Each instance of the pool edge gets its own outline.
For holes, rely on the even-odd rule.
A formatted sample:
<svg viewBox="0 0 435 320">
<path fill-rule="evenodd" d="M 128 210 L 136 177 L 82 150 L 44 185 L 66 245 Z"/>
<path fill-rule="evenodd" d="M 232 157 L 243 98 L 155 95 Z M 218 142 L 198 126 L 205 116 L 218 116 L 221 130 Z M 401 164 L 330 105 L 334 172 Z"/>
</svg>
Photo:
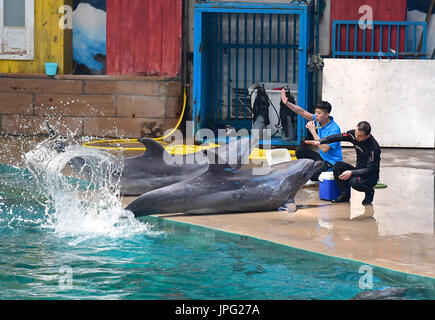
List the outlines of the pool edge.
<svg viewBox="0 0 435 320">
<path fill-rule="evenodd" d="M 198 224 L 176 220 L 156 215 L 151 215 L 150 217 L 163 220 L 170 221 L 171 223 L 188 225 L 200 228 L 208 229 L 213 231 L 218 232 L 229 234 L 235 236 L 241 236 L 250 238 L 259 241 L 264 242 L 282 247 L 294 249 L 303 251 L 311 254 L 318 255 L 329 258 L 341 260 L 359 264 L 367 265 L 375 267 L 388 272 L 398 273 L 404 276 L 410 276 L 415 277 L 422 278 L 426 280 L 435 281 L 435 277 L 433 277 L 426 275 L 402 271 L 371 263 L 365 261 L 327 254 L 325 253 L 302 248 L 293 246 L 287 244 L 281 243 L 271 240 L 261 238 L 250 235 L 239 233 L 234 232 Z"/>
</svg>

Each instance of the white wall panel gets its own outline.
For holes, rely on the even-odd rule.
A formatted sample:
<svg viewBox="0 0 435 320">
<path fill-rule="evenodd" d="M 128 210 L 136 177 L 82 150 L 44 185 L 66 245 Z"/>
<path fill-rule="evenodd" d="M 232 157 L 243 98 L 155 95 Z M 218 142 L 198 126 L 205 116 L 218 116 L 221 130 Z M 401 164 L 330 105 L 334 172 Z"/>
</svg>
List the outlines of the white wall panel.
<svg viewBox="0 0 435 320">
<path fill-rule="evenodd" d="M 435 60 L 393 60 L 349 59 L 325 59 L 325 67 L 323 71 L 323 80 L 322 99 L 328 101 L 333 105 L 332 114 L 343 131 L 354 128 L 359 121 L 366 120 L 372 125 L 373 134 L 381 146 L 394 147 L 417 147 L 434 148 L 435 92 Z"/>
</svg>

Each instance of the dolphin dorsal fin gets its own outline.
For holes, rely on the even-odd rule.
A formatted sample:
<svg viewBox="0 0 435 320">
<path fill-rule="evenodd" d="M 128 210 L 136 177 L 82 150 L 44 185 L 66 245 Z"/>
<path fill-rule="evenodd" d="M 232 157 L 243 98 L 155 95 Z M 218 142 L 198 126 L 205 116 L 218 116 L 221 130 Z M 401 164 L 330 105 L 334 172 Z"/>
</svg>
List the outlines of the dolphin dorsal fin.
<svg viewBox="0 0 435 320">
<path fill-rule="evenodd" d="M 162 145 L 153 139 L 147 138 L 139 138 L 138 141 L 144 144 L 146 148 L 146 150 L 144 154 L 145 157 L 150 158 L 159 157 L 163 157 L 163 152 L 164 154 L 165 150 Z"/>
<path fill-rule="evenodd" d="M 214 149 L 210 149 L 204 150 L 210 162 L 210 169 L 215 170 L 224 170 L 230 168 L 233 170 L 237 170 L 241 168 L 244 164 L 248 162 L 251 153 L 253 148 L 258 144 L 258 139 L 254 140 L 247 137 L 242 137 L 239 139 L 234 139 L 227 144 L 218 147 Z"/>
</svg>

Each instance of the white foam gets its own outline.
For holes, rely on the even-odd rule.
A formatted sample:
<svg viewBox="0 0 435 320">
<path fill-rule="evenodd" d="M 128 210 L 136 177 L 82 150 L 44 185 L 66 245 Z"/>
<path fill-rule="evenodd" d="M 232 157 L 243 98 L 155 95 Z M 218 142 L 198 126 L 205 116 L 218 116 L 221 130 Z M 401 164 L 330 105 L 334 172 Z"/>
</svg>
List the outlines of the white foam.
<svg viewBox="0 0 435 320">
<path fill-rule="evenodd" d="M 138 234 L 145 233 L 149 235 L 157 234 L 150 230 L 150 226 L 135 219 L 133 213 L 123 209 L 121 199 L 119 195 L 119 179 L 113 178 L 112 172 L 114 163 L 121 163 L 120 155 L 116 156 L 103 151 L 87 148 L 70 141 L 63 152 L 55 151 L 56 139 L 47 139 L 39 144 L 32 150 L 25 155 L 26 165 L 37 179 L 39 184 L 50 196 L 49 202 L 46 206 L 46 221 L 42 227 L 54 230 L 55 234 L 64 237 L 76 237 L 71 241 L 72 245 L 95 236 L 128 237 Z M 72 158 L 85 158 L 88 176 L 90 183 L 71 183 L 62 173 Z M 121 172 L 123 168 L 116 167 Z"/>
</svg>

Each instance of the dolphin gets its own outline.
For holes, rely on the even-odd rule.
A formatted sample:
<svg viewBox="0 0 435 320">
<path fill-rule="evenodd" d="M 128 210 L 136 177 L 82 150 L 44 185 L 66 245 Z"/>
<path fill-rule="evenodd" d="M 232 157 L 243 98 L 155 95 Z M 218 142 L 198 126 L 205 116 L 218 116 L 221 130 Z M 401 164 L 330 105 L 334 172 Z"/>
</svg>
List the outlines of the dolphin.
<svg viewBox="0 0 435 320">
<path fill-rule="evenodd" d="M 97 151 L 87 152 L 86 148 L 78 145 L 69 137 L 60 135 L 46 122 L 46 126 L 50 137 L 38 145 L 34 152 L 29 153 L 29 157 L 34 158 L 40 162 L 39 158 L 53 159 L 56 154 L 74 150 L 80 154 L 71 158 L 68 162 L 68 166 L 75 171 L 80 173 L 83 178 L 89 181 L 94 181 L 95 175 L 104 175 L 101 178 L 111 181 L 111 185 L 120 185 L 120 194 L 124 195 L 137 196 L 156 189 L 198 176 L 206 172 L 209 167 L 210 162 L 225 161 L 235 168 L 237 167 L 237 159 L 229 159 L 233 155 L 239 155 L 237 148 L 246 147 L 246 141 L 242 144 L 230 136 L 230 143 L 217 147 L 215 151 L 210 153 L 211 157 L 215 156 L 215 160 L 206 158 L 207 152 L 202 156 L 202 153 L 182 155 L 170 155 L 161 144 L 152 139 L 146 138 L 141 138 L 137 140 L 145 145 L 146 150 L 142 155 L 124 159 L 113 157 L 108 157 L 107 161 L 99 161 L 100 157 Z M 250 153 L 242 152 L 245 162 L 249 157 Z"/>
<path fill-rule="evenodd" d="M 78 145 L 68 136 L 59 135 L 48 123 L 44 123 L 49 134 L 49 138 L 39 143 L 35 149 L 27 153 L 26 157 L 34 163 L 46 165 L 60 153 L 64 153 L 72 150 L 77 151 L 78 155 L 71 158 L 68 162 L 68 166 L 75 171 L 80 173 L 85 180 L 93 181 L 96 175 L 104 175 L 100 178 L 111 180 L 113 184 L 119 184 L 121 194 L 135 196 L 200 175 L 207 171 L 209 164 L 208 159 L 191 154 L 185 155 L 170 155 L 161 144 L 152 139 L 146 138 L 141 138 L 137 140 L 145 145 L 146 150 L 142 155 L 123 159 L 119 157 L 107 157 L 107 161 L 99 161 L 102 154 L 97 151 L 90 152 L 86 147 Z"/>
<path fill-rule="evenodd" d="M 394 288 L 390 287 L 388 288 L 383 288 L 376 290 L 369 290 L 358 293 L 355 297 L 354 297 L 349 300 L 403 300 L 407 299 L 403 296 L 406 294 L 407 290 L 406 288 Z"/>
<path fill-rule="evenodd" d="M 123 159 L 120 162 L 111 164 L 109 170 L 113 178 L 120 178 L 120 193 L 123 195 L 137 196 L 156 189 L 198 176 L 207 171 L 209 164 L 208 160 L 203 157 L 195 157 L 192 155 L 178 155 L 172 156 L 165 150 L 161 144 L 152 139 L 145 138 L 141 138 L 137 140 L 145 145 L 146 150 L 142 155 Z M 72 169 L 81 173 L 88 178 L 92 173 L 84 157 L 76 157 L 70 160 L 69 164 Z"/>
<path fill-rule="evenodd" d="M 145 193 L 129 204 L 126 209 L 132 211 L 136 217 L 155 214 L 170 213 L 202 214 L 215 213 L 271 211 L 285 204 L 294 202 L 294 197 L 298 191 L 310 178 L 313 173 L 320 168 L 321 163 L 308 159 L 302 159 L 294 161 L 286 162 L 271 166 L 270 171 L 265 174 L 256 175 L 253 170 L 227 164 L 210 163 L 206 172 L 199 176 L 186 180 L 155 190 Z M 246 159 L 246 152 L 249 155 L 251 149 L 244 148 L 245 154 L 237 156 L 241 159 Z M 209 155 L 217 150 L 208 150 Z M 217 153 L 217 158 L 222 159 L 221 155 Z M 242 141 L 242 146 L 247 143 Z"/>
</svg>

